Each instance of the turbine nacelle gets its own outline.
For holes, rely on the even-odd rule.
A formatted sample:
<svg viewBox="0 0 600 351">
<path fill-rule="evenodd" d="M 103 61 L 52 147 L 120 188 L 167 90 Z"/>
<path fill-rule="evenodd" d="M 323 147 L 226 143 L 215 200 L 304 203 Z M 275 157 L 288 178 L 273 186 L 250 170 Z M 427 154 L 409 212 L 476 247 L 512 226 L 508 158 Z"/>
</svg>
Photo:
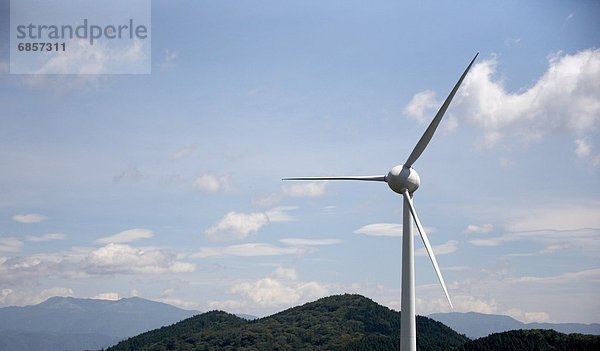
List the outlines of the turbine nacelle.
<svg viewBox="0 0 600 351">
<path fill-rule="evenodd" d="M 388 185 L 391 190 L 399 194 L 403 194 L 405 188 L 411 194 L 415 192 L 420 184 L 420 178 L 417 172 L 412 168 L 405 165 L 397 165 L 390 170 L 385 178 Z"/>
</svg>

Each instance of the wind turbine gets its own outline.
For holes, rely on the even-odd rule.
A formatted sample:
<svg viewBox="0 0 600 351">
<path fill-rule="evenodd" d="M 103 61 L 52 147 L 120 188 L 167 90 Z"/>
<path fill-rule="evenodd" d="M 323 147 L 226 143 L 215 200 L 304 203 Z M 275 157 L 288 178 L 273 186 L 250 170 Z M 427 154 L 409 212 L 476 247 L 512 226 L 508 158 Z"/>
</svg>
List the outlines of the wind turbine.
<svg viewBox="0 0 600 351">
<path fill-rule="evenodd" d="M 401 351 L 416 351 L 415 289 L 414 264 L 413 219 L 416 225 L 445 295 L 452 309 L 452 303 L 433 251 L 425 231 L 419 219 L 412 200 L 414 192 L 418 189 L 420 182 L 419 174 L 411 167 L 421 155 L 431 140 L 442 118 L 465 77 L 479 54 L 478 52 L 463 73 L 416 145 L 405 163 L 392 168 L 387 175 L 375 176 L 347 176 L 325 177 L 300 177 L 286 178 L 282 180 L 301 180 L 312 181 L 347 180 L 387 182 L 392 191 L 403 195 L 403 226 L 402 259 L 401 308 Z"/>
</svg>

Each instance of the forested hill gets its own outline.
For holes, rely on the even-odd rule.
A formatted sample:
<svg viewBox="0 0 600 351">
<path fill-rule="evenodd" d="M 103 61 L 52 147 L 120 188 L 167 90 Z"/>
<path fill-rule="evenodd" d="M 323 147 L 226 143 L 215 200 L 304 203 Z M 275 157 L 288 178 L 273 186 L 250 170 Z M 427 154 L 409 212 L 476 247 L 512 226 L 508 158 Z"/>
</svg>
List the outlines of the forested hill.
<svg viewBox="0 0 600 351">
<path fill-rule="evenodd" d="M 334 350 L 359 351 L 399 350 L 400 313 L 381 306 L 369 299 L 358 295 L 339 295 L 325 298 L 260 319 L 249 321 L 224 312 L 215 311 L 196 316 L 167 327 L 148 332 L 121 342 L 107 351 L 223 350 Z M 498 350 L 525 351 L 600 350 L 600 336 L 573 334 L 568 335 L 549 330 L 523 330 L 500 333 L 476 340 L 470 340 L 441 323 L 425 317 L 417 316 L 417 347 L 419 351 L 440 350 L 473 351 L 489 351 Z"/>
<path fill-rule="evenodd" d="M 519 350 L 542 351 L 548 350 L 555 351 L 593 351 L 600 350 L 600 336 L 577 334 L 565 334 L 550 330 L 534 329 L 536 330 L 518 330 L 492 334 L 486 337 L 471 341 L 466 342 L 462 350 L 467 351 L 512 351 Z"/>
<path fill-rule="evenodd" d="M 326 298 L 281 312 L 271 316 L 252 321 L 248 321 L 226 313 L 215 311 L 196 316 L 167 327 L 148 332 L 124 341 L 109 349 L 110 351 L 177 350 L 371 350 L 399 350 L 400 314 L 359 295 L 341 295 Z M 455 349 L 464 344 L 467 338 L 458 334 L 441 323 L 428 318 L 417 316 L 418 348 L 422 351 Z"/>
</svg>

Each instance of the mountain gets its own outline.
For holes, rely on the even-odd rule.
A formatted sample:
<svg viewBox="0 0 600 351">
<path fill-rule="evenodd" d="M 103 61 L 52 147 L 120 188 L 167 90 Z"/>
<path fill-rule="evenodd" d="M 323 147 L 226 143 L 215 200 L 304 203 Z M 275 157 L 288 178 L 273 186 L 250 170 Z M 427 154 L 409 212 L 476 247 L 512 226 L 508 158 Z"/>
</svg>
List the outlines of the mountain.
<svg viewBox="0 0 600 351">
<path fill-rule="evenodd" d="M 263 318 L 249 321 L 224 312 L 213 311 L 184 320 L 171 326 L 148 332 L 124 341 L 107 350 L 113 351 L 176 350 L 346 350 L 399 350 L 400 314 L 359 295 L 339 295 L 325 298 Z M 418 337 L 417 342 L 420 351 L 448 349 L 456 349 L 466 342 L 467 338 L 458 334 L 441 323 L 425 317 L 417 316 Z"/>
<path fill-rule="evenodd" d="M 191 317 L 199 312 L 180 309 L 166 304 L 135 297 L 115 301 L 88 299 L 82 299 L 67 297 L 53 297 L 37 305 L 21 307 L 10 307 L 0 308 L 0 350 L 15 351 L 42 351 L 99 349 L 108 346 L 128 337 Z"/>
<path fill-rule="evenodd" d="M 485 314 L 472 312 L 465 313 L 453 312 L 448 313 L 437 313 L 429 315 L 429 317 L 443 323 L 459 333 L 464 334 L 470 338 L 478 338 L 486 336 L 493 333 L 498 333 L 511 330 L 526 329 L 551 329 L 565 334 L 575 333 L 596 335 L 600 335 L 600 324 L 596 323 L 591 324 L 569 323 L 561 323 L 557 324 L 549 323 L 523 323 L 511 317 L 502 315 Z"/>
</svg>

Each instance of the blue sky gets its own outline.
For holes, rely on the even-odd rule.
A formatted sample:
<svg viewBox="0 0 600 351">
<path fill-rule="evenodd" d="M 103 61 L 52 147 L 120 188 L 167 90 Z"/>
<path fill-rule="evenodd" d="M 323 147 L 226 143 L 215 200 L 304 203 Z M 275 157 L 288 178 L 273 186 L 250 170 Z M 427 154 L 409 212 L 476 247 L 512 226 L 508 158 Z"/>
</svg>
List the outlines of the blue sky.
<svg viewBox="0 0 600 351">
<path fill-rule="evenodd" d="M 9 75 L 8 0 L 2 1 L 0 76 L 0 306 L 34 304 L 54 295 L 106 298 L 138 296 L 198 310 L 220 309 L 262 316 L 333 293 L 359 293 L 399 310 L 400 289 L 401 197 L 379 183 L 283 183 L 285 176 L 378 175 L 404 162 L 439 106 L 476 51 L 481 53 L 426 152 L 414 166 L 422 178 L 414 202 L 433 246 L 456 310 L 507 314 L 523 321 L 598 322 L 600 287 L 600 150 L 600 26 L 597 22 L 600 5 L 593 1 L 459 1 L 425 2 L 417 4 L 314 1 L 152 1 L 152 75 Z M 450 311 L 433 269 L 416 238 L 417 314 Z"/>
</svg>

